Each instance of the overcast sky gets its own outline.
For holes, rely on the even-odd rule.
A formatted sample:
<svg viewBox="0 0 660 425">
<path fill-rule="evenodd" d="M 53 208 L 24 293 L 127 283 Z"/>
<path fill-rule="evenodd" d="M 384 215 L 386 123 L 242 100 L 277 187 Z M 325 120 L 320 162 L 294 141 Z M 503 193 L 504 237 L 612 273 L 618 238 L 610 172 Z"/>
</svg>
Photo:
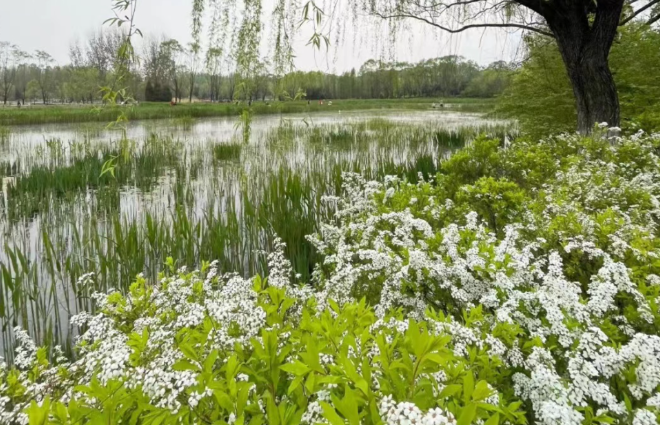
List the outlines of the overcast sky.
<svg viewBox="0 0 660 425">
<path fill-rule="evenodd" d="M 390 60 L 393 54 L 397 60 L 409 62 L 451 54 L 458 54 L 484 65 L 496 60 L 512 60 L 518 54 L 519 34 L 511 34 L 496 29 L 468 31 L 459 35 L 449 35 L 432 29 L 425 25 L 415 23 L 406 31 L 400 34 L 394 47 L 381 43 L 379 34 L 369 33 L 374 30 L 366 27 L 353 34 L 346 32 L 345 41 L 341 46 L 333 46 L 328 53 L 316 51 L 307 44 L 302 34 L 295 43 L 296 67 L 302 70 L 342 71 L 357 68 L 369 58 Z M 101 27 L 104 20 L 111 16 L 111 0 L 0 0 L 3 4 L 0 19 L 0 41 L 8 41 L 29 52 L 44 50 L 48 52 L 61 64 L 68 63 L 68 48 L 71 42 L 77 38 L 84 41 L 87 34 Z M 162 35 L 177 39 L 184 44 L 190 40 L 190 0 L 139 0 L 137 15 L 137 26 L 146 34 Z"/>
</svg>

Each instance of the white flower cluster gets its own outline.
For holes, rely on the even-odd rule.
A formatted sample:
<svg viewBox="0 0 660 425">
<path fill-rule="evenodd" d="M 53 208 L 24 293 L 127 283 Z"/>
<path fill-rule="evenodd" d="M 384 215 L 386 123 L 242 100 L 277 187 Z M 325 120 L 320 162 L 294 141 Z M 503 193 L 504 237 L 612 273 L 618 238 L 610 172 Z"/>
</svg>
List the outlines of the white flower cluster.
<svg viewBox="0 0 660 425">
<path fill-rule="evenodd" d="M 176 413 L 182 404 L 181 396 L 189 388 L 197 384 L 197 374 L 191 370 L 177 371 L 171 367 L 184 356 L 176 349 L 175 336 L 182 328 L 199 326 L 206 316 L 226 326 L 215 327 L 207 342 L 208 350 L 232 347 L 236 343 L 247 344 L 265 324 L 265 313 L 257 304 L 257 295 L 252 288 L 253 282 L 234 275 L 217 276 L 217 263 L 213 263 L 206 279 L 202 279 L 195 273 L 175 278 L 166 278 L 160 285 L 148 288 L 147 298 L 141 301 L 157 306 L 158 312 L 141 312 L 139 303 L 129 294 L 124 305 L 113 304 L 113 294 L 94 296 L 104 311 L 94 316 L 85 313 L 73 318 L 72 322 L 87 329 L 79 338 L 80 351 L 78 360 L 68 366 L 70 375 L 76 377 L 78 385 L 88 385 L 94 377 L 102 384 L 115 380 L 124 381 L 127 388 L 141 387 L 145 395 L 149 396 L 156 407 L 167 408 Z M 151 357 L 148 366 L 133 367 L 130 357 L 133 350 L 129 343 L 127 333 L 119 330 L 117 321 L 132 313 L 138 317 L 133 323 L 135 333 L 148 332 L 148 341 L 144 355 Z M 28 370 L 35 365 L 36 347 L 25 332 L 17 329 L 17 340 L 21 343 L 17 351 L 15 366 L 20 369 Z M 198 393 L 190 396 L 187 401 L 191 406 L 211 393 Z M 0 423 L 11 423 L 17 416 L 13 414 Z M 33 385 L 27 389 L 38 397 L 40 393 Z M 72 398 L 83 398 L 85 394 L 73 393 Z M 24 383 L 29 382 L 24 375 Z"/>
<path fill-rule="evenodd" d="M 456 421 L 452 414 L 439 408 L 434 408 L 424 413 L 413 403 L 408 402 L 398 403 L 393 400 L 392 396 L 386 396 L 379 402 L 379 412 L 386 425 L 454 425 Z"/>
<path fill-rule="evenodd" d="M 467 212 L 461 220 L 436 225 L 457 207 L 453 201 L 435 195 L 427 181 L 414 186 L 391 176 L 382 183 L 366 181 L 357 174 L 345 174 L 345 197 L 328 199 L 337 206 L 336 223 L 321 225 L 319 234 L 308 238 L 325 259 L 314 272 L 311 285 L 301 285 L 284 253 L 284 243 L 276 240 L 274 252 L 268 255 L 268 286 L 280 289 L 293 299 L 288 313 L 295 327 L 307 302 L 314 298 L 320 317 L 328 306 L 356 301 L 354 297 L 370 296 L 377 319 L 369 330 L 374 334 L 385 328 L 402 334 L 411 329 L 408 319 L 424 320 L 431 334 L 452 336 L 450 347 L 457 358 L 470 357 L 476 348 L 503 362 L 516 395 L 535 410 L 528 415 L 541 424 L 582 424 L 586 407 L 636 425 L 656 424 L 660 409 L 659 275 L 648 272 L 660 259 L 656 236 L 660 219 L 660 161 L 655 154 L 656 139 L 640 134 L 594 151 L 582 152 L 583 160 L 555 173 L 538 194 L 544 200 L 496 233 L 474 212 Z M 120 381 L 129 389 L 140 389 L 155 406 L 177 414 L 184 404 L 193 408 L 214 398 L 210 388 L 197 389 L 201 376 L 196 370 L 174 367 L 183 360 L 194 362 L 178 349 L 182 329 L 203 327 L 211 319 L 206 340 L 193 342 L 203 353 L 222 352 L 266 342 L 261 331 L 280 330 L 280 324 L 269 324 L 252 281 L 233 274 L 219 276 L 215 262 L 206 275 L 181 269 L 178 275 L 151 287 L 141 278 L 129 295 L 94 294 L 100 312 L 76 316 L 71 322 L 81 327 L 77 359 L 66 366 L 67 380 L 57 380 L 57 366 L 41 372 L 45 378 L 34 384 L 27 373 L 38 366 L 37 349 L 24 331 L 16 330 L 18 345 L 15 364 L 26 392 L 39 402 L 53 388 L 63 388 L 63 401 L 87 397 L 73 386 Z M 377 397 L 380 416 L 386 424 L 455 424 L 452 413 L 436 407 L 425 412 L 411 402 L 401 402 L 380 391 L 383 374 L 374 368 L 370 384 Z M 333 381 L 314 394 L 300 420 L 307 425 L 325 421 L 322 402 L 331 402 L 330 392 L 339 388 Z M 358 340 L 345 350 L 346 362 L 364 360 L 377 367 L 383 354 L 377 345 Z M 5 383 L 0 388 L 0 423 L 25 422 L 24 405 L 11 405 Z M 563 136 L 539 145 L 557 143 L 577 152 L 583 149 L 577 136 Z M 450 374 L 436 371 L 431 376 L 434 397 L 439 397 Z M 483 403 L 497 406 L 504 389 L 489 381 L 490 396 Z M 319 366 L 330 369 L 339 367 L 333 353 L 319 353 Z M 625 385 L 636 408 L 630 410 L 616 385 Z M 275 347 L 281 348 L 293 339 L 289 331 L 280 333 Z M 408 206 L 395 211 L 392 206 L 408 193 Z M 234 384 L 250 385 L 248 375 L 237 373 Z M 0 366 L 1 382 L 7 382 L 8 369 Z M 518 158 L 503 158 L 513 168 Z M 606 160 L 625 156 L 632 158 L 626 161 Z M 400 309 L 404 316 L 391 316 Z"/>
<path fill-rule="evenodd" d="M 545 186 L 545 196 L 562 202 L 548 202 L 543 214 L 525 214 L 523 222 L 507 225 L 502 238 L 490 231 L 474 212 L 466 216 L 464 225 L 454 223 L 434 230 L 429 221 L 446 214 L 446 202 L 430 203 L 421 212 L 413 208 L 426 184 L 422 182 L 417 188 L 392 178 L 381 184 L 363 181 L 359 175 L 350 175 L 346 183 L 347 198 L 339 202 L 338 224 L 322 226 L 320 234 L 308 239 L 325 255 L 324 270 L 331 268 L 332 274 L 315 273 L 315 284 L 322 289 L 320 297 L 347 300 L 348 294 L 363 293 L 368 289 L 380 292 L 376 313 L 382 318 L 395 308 L 404 308 L 410 317 L 421 318 L 428 307 L 442 310 L 459 307 L 468 310 L 479 304 L 493 312 L 482 328 L 466 327 L 455 321 L 437 323 L 438 327 L 453 336 L 456 355 L 467 354 L 462 348 L 470 345 L 485 346 L 513 367 L 523 367 L 526 372 L 515 375 L 517 394 L 532 402 L 539 423 L 582 423 L 581 408 L 589 404 L 618 416 L 626 415 L 624 401 L 612 390 L 610 379 L 624 374 L 629 367 L 635 371 L 635 381 L 628 386 L 632 396 L 642 402 L 660 386 L 660 354 L 657 334 L 648 334 L 643 324 L 657 324 L 657 300 L 648 299 L 639 288 L 638 278 L 624 262 L 630 258 L 643 262 L 658 261 L 660 250 L 640 245 L 640 237 L 654 238 L 660 217 L 660 162 L 654 153 L 654 138 L 642 137 L 635 140 L 621 140 L 606 152 L 615 158 L 619 151 L 635 150 L 637 163 L 613 163 L 585 153 L 586 160 L 571 167 L 568 172 L 558 172 L 554 183 Z M 499 323 L 521 326 L 530 339 L 559 344 L 555 352 L 540 347 L 525 356 L 516 345 L 510 345 L 483 330 L 494 330 Z M 553 218 L 574 215 L 582 230 L 580 235 L 554 234 L 563 240 L 563 249 L 547 251 L 544 239 L 527 239 L 526 235 L 548 227 Z M 397 191 L 409 191 L 414 202 L 405 210 L 379 212 L 376 201 L 365 204 L 364 197 L 374 193 L 386 193 L 382 200 L 386 206 Z M 597 266 L 586 283 L 569 279 L 565 262 L 572 255 L 581 256 Z M 628 339 L 619 347 L 611 341 L 601 327 L 613 325 Z M 623 298 L 640 318 L 635 327 L 623 316 L 619 306 Z M 578 144 L 578 136 L 563 136 L 554 143 Z M 610 222 L 596 223 L 594 217 L 606 214 L 611 216 Z M 604 235 L 598 234 L 604 226 L 615 231 Z M 640 411 L 636 417 L 644 418 L 648 411 Z M 644 208 L 633 201 L 646 203 Z"/>
</svg>

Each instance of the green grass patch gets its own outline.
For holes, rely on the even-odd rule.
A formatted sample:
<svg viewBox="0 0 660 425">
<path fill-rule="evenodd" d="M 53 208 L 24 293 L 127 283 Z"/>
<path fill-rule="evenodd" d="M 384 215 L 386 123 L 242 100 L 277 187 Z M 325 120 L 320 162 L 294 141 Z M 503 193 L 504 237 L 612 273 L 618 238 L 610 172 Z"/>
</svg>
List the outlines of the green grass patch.
<svg viewBox="0 0 660 425">
<path fill-rule="evenodd" d="M 135 106 L 99 107 L 63 105 L 31 106 L 20 108 L 8 108 L 0 109 L 0 126 L 52 123 L 113 122 L 123 111 L 130 120 L 167 119 L 181 119 L 182 123 L 194 118 L 233 116 L 239 116 L 248 104 L 220 103 L 199 103 L 171 105 L 167 103 L 157 103 L 145 102 Z M 388 110 L 392 109 L 415 110 L 427 110 L 432 108 L 432 104 L 441 102 L 437 99 L 420 99 L 364 100 L 360 99 L 336 100 L 330 105 L 326 101 L 322 106 L 316 101 L 254 102 L 251 107 L 254 114 L 260 115 L 317 112 L 334 112 L 356 110 Z M 465 112 L 490 112 L 494 107 L 494 99 L 451 98 L 442 100 L 445 107 L 441 110 L 457 110 Z"/>
</svg>

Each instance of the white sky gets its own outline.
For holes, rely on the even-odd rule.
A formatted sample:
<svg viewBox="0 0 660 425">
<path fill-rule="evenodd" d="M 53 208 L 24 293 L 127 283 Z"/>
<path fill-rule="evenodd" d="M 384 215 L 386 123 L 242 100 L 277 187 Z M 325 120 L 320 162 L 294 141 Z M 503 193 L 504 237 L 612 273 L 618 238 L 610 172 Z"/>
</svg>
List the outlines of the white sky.
<svg viewBox="0 0 660 425">
<path fill-rule="evenodd" d="M 359 31 L 355 37 L 347 30 L 345 40 L 341 46 L 332 46 L 327 54 L 306 45 L 306 38 L 301 35 L 295 44 L 296 68 L 303 70 L 344 71 L 360 65 L 370 58 L 390 60 L 393 54 L 397 60 L 412 62 L 452 54 L 460 55 L 484 65 L 496 60 L 511 60 L 517 56 L 520 34 L 512 34 L 496 29 L 466 31 L 459 35 L 450 35 L 422 24 L 412 23 L 409 29 L 399 35 L 395 46 L 391 48 L 379 43 L 379 34 L 370 33 L 371 29 L 367 26 Z M 68 63 L 68 51 L 70 43 L 77 38 L 84 41 L 87 34 L 100 28 L 104 20 L 111 16 L 111 0 L 0 0 L 3 4 L 0 19 L 0 41 L 8 41 L 29 52 L 44 50 L 51 54 L 60 64 Z M 145 35 L 163 35 L 177 39 L 184 44 L 190 40 L 191 0 L 139 0 L 137 15 L 137 25 Z M 265 15 L 270 13 L 269 7 L 264 5 Z"/>
</svg>

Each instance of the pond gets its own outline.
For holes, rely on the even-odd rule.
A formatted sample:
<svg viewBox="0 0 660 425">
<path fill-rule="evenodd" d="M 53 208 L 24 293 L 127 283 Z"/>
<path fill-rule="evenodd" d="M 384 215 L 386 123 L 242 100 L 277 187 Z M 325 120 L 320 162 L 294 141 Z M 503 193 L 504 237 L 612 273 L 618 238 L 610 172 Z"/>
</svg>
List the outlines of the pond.
<svg viewBox="0 0 660 425">
<path fill-rule="evenodd" d="M 114 290 L 126 291 L 139 272 L 152 283 L 168 262 L 173 267 L 199 267 L 202 260 L 219 260 L 221 270 L 247 276 L 267 273 L 267 254 L 278 236 L 287 244 L 286 253 L 302 283 L 308 280 L 318 255 L 304 239 L 322 222 L 333 219 L 333 204 L 323 197 L 341 194 L 342 172 L 359 172 L 371 179 L 394 173 L 415 182 L 419 175 L 433 176 L 441 158 L 483 132 L 502 137 L 511 129 L 510 123 L 484 118 L 480 115 L 451 112 L 387 110 L 340 113 L 254 117 L 247 131 L 235 118 L 162 120 L 129 123 L 124 132 L 95 124 L 53 125 L 14 127 L 0 142 L 0 176 L 3 185 L 0 200 L 0 231 L 4 237 L 0 252 L 0 322 L 2 334 L 1 348 L 10 360 L 14 326 L 26 328 L 39 344 L 59 343 L 68 350 L 76 333 L 70 326 L 71 316 L 94 307 L 93 293 Z"/>
</svg>

